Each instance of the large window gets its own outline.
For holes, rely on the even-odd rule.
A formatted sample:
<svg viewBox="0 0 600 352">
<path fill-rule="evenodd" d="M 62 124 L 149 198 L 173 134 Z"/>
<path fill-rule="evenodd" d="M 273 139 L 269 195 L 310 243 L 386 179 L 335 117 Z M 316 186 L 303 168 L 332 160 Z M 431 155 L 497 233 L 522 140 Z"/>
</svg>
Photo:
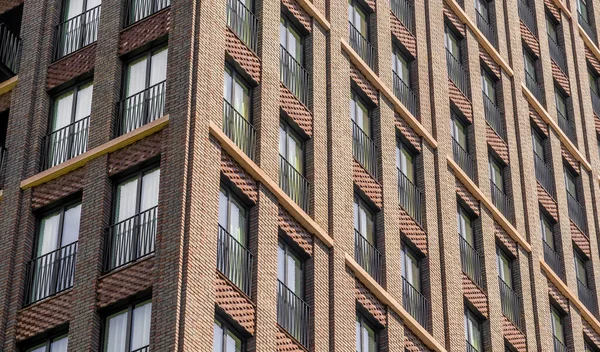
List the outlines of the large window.
<svg viewBox="0 0 600 352">
<path fill-rule="evenodd" d="M 490 22 L 490 17 L 489 8 L 490 4 L 489 4 L 488 0 L 475 0 L 475 9 L 477 12 L 482 18 L 484 20 L 489 24 Z"/>
<path fill-rule="evenodd" d="M 362 200 L 363 199 L 356 195 L 354 197 L 354 225 L 355 231 L 357 231 L 371 244 L 375 243 L 374 219 L 374 215 L 367 204 Z"/>
<path fill-rule="evenodd" d="M 303 263 L 299 256 L 295 252 L 288 244 L 282 241 L 279 241 L 278 250 L 278 280 L 282 283 L 298 297 L 303 298 L 304 283 L 303 272 Z"/>
<path fill-rule="evenodd" d="M 546 159 L 545 156 L 544 144 L 545 140 L 532 126 L 532 134 L 533 150 L 535 154 L 541 161 L 545 162 Z"/>
<path fill-rule="evenodd" d="M 553 227 L 552 223 L 548 218 L 547 216 L 540 212 L 540 222 L 542 237 L 543 241 L 548 245 L 548 247 L 554 251 L 556 251 L 554 234 L 553 231 Z"/>
<path fill-rule="evenodd" d="M 464 321 L 465 329 L 465 337 L 467 344 L 474 348 L 478 352 L 482 352 L 483 350 L 482 328 L 480 323 L 476 316 L 468 309 L 465 309 Z M 470 351 L 467 347 L 467 351 Z"/>
<path fill-rule="evenodd" d="M 48 339 L 43 343 L 31 348 L 24 350 L 27 352 L 67 352 L 68 342 L 68 336 L 64 335 L 59 337 L 53 338 Z"/>
<path fill-rule="evenodd" d="M 413 288 L 419 292 L 421 292 L 421 283 L 420 266 L 418 256 L 403 242 L 401 250 L 401 266 L 402 276 Z"/>
<path fill-rule="evenodd" d="M 580 18 L 583 19 L 588 25 L 590 22 L 590 20 L 588 14 L 587 2 L 584 0 L 577 0 L 577 8 Z"/>
<path fill-rule="evenodd" d="M 534 81 L 537 81 L 537 78 L 535 64 L 535 59 L 530 53 L 525 50 L 523 51 L 524 59 L 524 66 L 526 74 L 530 76 Z"/>
<path fill-rule="evenodd" d="M 213 352 L 243 352 L 243 342 L 241 338 L 226 324 L 215 318 L 214 325 L 214 331 Z"/>
<path fill-rule="evenodd" d="M 96 41 L 100 14 L 100 10 L 101 0 L 64 0 L 61 18 L 61 22 L 57 27 L 57 46 L 55 50 L 54 58 L 57 59 L 67 55 L 75 51 Z"/>
<path fill-rule="evenodd" d="M 287 123 L 281 122 L 280 125 L 279 153 L 295 170 L 301 174 L 303 174 L 303 149 L 301 139 Z"/>
<path fill-rule="evenodd" d="M 445 24 L 445 47 L 450 54 L 456 59 L 458 63 L 461 63 L 461 40 L 449 26 Z"/>
<path fill-rule="evenodd" d="M 577 176 L 576 176 L 569 170 L 565 167 L 564 169 L 565 185 L 567 193 L 571 196 L 576 200 L 578 200 L 578 195 L 576 183 Z"/>
<path fill-rule="evenodd" d="M 475 248 L 475 241 L 473 231 L 473 227 L 471 218 L 467 212 L 463 207 L 459 205 L 457 209 L 457 215 L 458 231 L 460 236 L 473 248 Z"/>
<path fill-rule="evenodd" d="M 495 80 L 491 76 L 486 70 L 482 68 L 481 73 L 482 87 L 482 91 L 485 96 L 486 97 L 495 105 L 497 105 L 496 99 L 496 95 Z"/>
<path fill-rule="evenodd" d="M 512 266 L 512 261 L 505 252 L 501 249 L 497 247 L 497 262 L 499 274 L 499 277 L 509 288 L 513 289 Z"/>
<path fill-rule="evenodd" d="M 410 181 L 414 184 L 415 182 L 415 174 L 414 157 L 412 153 L 402 141 L 398 140 L 396 150 L 396 157 L 397 169 Z"/>
<path fill-rule="evenodd" d="M 126 310 L 121 311 L 108 317 L 106 321 L 104 348 L 104 352 L 149 352 L 151 315 L 152 311 L 152 303 L 148 301 L 138 304 L 129 306 Z"/>
<path fill-rule="evenodd" d="M 408 87 L 411 86 L 409 61 L 404 53 L 395 45 L 393 46 L 392 67 L 393 73 L 397 75 L 400 80 Z"/>
<path fill-rule="evenodd" d="M 362 314 L 357 313 L 356 318 L 356 352 L 377 352 L 377 334 L 375 330 Z"/>
<path fill-rule="evenodd" d="M 353 154 L 355 159 L 375 178 L 377 174 L 376 159 L 376 147 L 372 139 L 372 136 L 370 112 L 365 102 L 356 92 L 352 91 L 352 98 L 350 101 L 350 111 L 352 123 L 353 143 Z"/>
<path fill-rule="evenodd" d="M 352 98 L 350 102 L 350 106 L 351 118 L 354 123 L 362 130 L 367 137 L 371 137 L 371 126 L 370 113 L 366 103 L 363 100 L 358 94 L 353 91 L 352 94 Z"/>
<path fill-rule="evenodd" d="M 302 65 L 303 63 L 303 48 L 302 37 L 299 32 L 290 22 L 286 17 L 282 16 L 280 19 L 280 43 L 283 48 L 293 57 L 296 62 Z"/>
<path fill-rule="evenodd" d="M 300 31 L 292 25 L 287 17 L 282 16 L 280 20 L 280 42 L 281 46 L 280 63 L 280 80 L 306 107 L 308 104 L 308 91 L 309 77 L 307 72 L 304 67 L 303 48 L 303 43 Z"/>
<path fill-rule="evenodd" d="M 467 131 L 467 127 L 457 115 L 453 112 L 451 112 L 451 134 L 453 139 L 457 142 L 460 147 L 466 151 L 468 151 Z"/>
<path fill-rule="evenodd" d="M 503 193 L 505 193 L 504 184 L 504 168 L 494 157 L 490 156 L 489 158 L 490 174 L 490 178 L 493 184 Z"/>
<path fill-rule="evenodd" d="M 243 204 L 229 189 L 221 187 L 219 198 L 219 216 L 218 220 L 219 226 L 225 230 L 241 244 L 246 245 L 247 241 L 247 212 Z"/>
<path fill-rule="evenodd" d="M 227 107 L 234 109 L 237 114 L 242 116 L 245 120 L 250 120 L 251 103 L 249 86 L 237 72 L 226 65 L 224 72 L 224 99 Z"/>
<path fill-rule="evenodd" d="M 587 264 L 587 260 L 583 258 L 584 257 L 575 251 L 574 255 L 575 271 L 577 279 L 586 287 L 588 287 Z"/>
<path fill-rule="evenodd" d="M 365 38 L 368 38 L 368 17 L 366 11 L 362 7 L 356 0 L 348 0 L 348 20 L 353 27 Z"/>
<path fill-rule="evenodd" d="M 551 306 L 551 325 L 554 338 L 554 344 L 556 352 L 564 351 L 565 350 L 560 348 L 562 347 L 563 349 L 566 343 L 564 334 L 563 323 L 563 318 L 561 313 L 553 306 Z"/>
<path fill-rule="evenodd" d="M 598 82 L 598 75 L 593 72 L 588 68 L 588 77 L 590 89 L 597 97 L 600 96 L 600 92 Z"/>
</svg>

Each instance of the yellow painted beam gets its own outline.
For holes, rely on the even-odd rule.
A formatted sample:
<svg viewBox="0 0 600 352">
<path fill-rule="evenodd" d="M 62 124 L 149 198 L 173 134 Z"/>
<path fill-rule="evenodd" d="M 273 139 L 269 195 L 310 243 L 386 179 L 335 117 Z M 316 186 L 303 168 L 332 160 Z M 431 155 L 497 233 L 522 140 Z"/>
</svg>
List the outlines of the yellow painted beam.
<svg viewBox="0 0 600 352">
<path fill-rule="evenodd" d="M 581 25 L 578 24 L 579 33 L 583 40 L 585 44 L 592 53 L 596 58 L 596 59 L 600 60 L 600 50 L 587 34 Z"/>
<path fill-rule="evenodd" d="M 456 177 L 474 197 L 478 200 L 491 212 L 494 219 L 509 235 L 517 243 L 528 252 L 531 252 L 531 246 L 526 240 L 502 213 L 494 206 L 493 202 L 486 197 L 481 190 L 464 172 L 451 156 L 447 156 L 447 163 L 453 171 Z"/>
<path fill-rule="evenodd" d="M 396 112 L 401 116 L 418 135 L 425 139 L 425 140 L 432 148 L 437 149 L 437 142 L 434 138 L 424 127 L 400 101 L 394 94 L 360 57 L 343 38 L 341 41 L 341 47 L 349 56 L 350 60 L 361 72 L 374 87 L 379 91 L 391 102 L 394 107 Z"/>
<path fill-rule="evenodd" d="M 316 19 L 319 24 L 327 31 L 331 30 L 330 29 L 330 23 L 325 17 L 310 1 L 304 0 L 297 0 L 297 1 L 306 12 L 315 19 Z"/>
<path fill-rule="evenodd" d="M 12 91 L 17 84 L 18 82 L 18 75 L 17 75 L 1 83 L 0 84 L 0 95 L 2 95 L 10 91 Z"/>
<path fill-rule="evenodd" d="M 554 3 L 570 20 L 572 17 L 571 13 L 564 3 L 560 0 L 553 0 Z"/>
<path fill-rule="evenodd" d="M 80 155 L 22 181 L 20 187 L 24 190 L 46 183 L 83 166 L 92 160 L 109 153 L 119 150 L 161 130 L 166 127 L 169 121 L 169 116 L 166 115 L 158 119 L 117 138 L 113 139 L 108 142 L 103 144 Z"/>
</svg>

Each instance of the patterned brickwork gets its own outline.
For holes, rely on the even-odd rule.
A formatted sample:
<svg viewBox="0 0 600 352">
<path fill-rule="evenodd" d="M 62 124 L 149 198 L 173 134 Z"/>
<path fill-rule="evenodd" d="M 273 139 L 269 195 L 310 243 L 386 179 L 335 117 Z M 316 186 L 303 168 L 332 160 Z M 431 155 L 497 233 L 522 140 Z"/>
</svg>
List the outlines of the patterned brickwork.
<svg viewBox="0 0 600 352">
<path fill-rule="evenodd" d="M 456 190 L 457 196 L 461 198 L 463 202 L 467 205 L 470 210 L 478 216 L 480 215 L 479 205 L 479 201 L 465 188 L 463 184 L 456 180 Z"/>
<path fill-rule="evenodd" d="M 519 352 L 527 352 L 527 340 L 525 335 L 517 329 L 517 327 L 510 322 L 504 315 L 502 318 L 503 319 L 502 323 L 503 333 L 506 340 Z"/>
<path fill-rule="evenodd" d="M 568 300 L 549 280 L 548 282 L 548 293 L 549 295 L 552 299 L 563 311 L 568 312 L 569 312 L 569 302 Z"/>
<path fill-rule="evenodd" d="M 550 215 L 551 215 L 554 221 L 558 221 L 558 206 L 556 202 L 546 191 L 538 182 L 537 187 L 538 199 L 540 203 L 548 213 Z"/>
<path fill-rule="evenodd" d="M 217 273 L 215 281 L 215 304 L 220 308 L 232 319 L 242 326 L 248 333 L 253 334 L 255 329 L 255 325 L 256 313 L 255 308 L 251 301 L 226 280 Z"/>
<path fill-rule="evenodd" d="M 600 134 L 600 118 L 594 111 L 594 124 L 596 132 L 596 133 Z"/>
<path fill-rule="evenodd" d="M 488 302 L 486 294 L 478 287 L 471 280 L 468 276 L 463 273 L 462 278 L 463 285 L 463 290 L 465 298 L 470 301 L 473 305 L 483 316 L 488 317 Z"/>
<path fill-rule="evenodd" d="M 32 208 L 35 209 L 45 206 L 68 196 L 82 190 L 84 184 L 84 180 L 87 168 L 83 167 L 75 170 L 61 177 L 33 188 L 32 193 Z"/>
<path fill-rule="evenodd" d="M 151 257 L 137 263 L 127 266 L 112 273 L 107 274 L 98 281 L 98 300 L 97 304 L 99 308 L 105 307 L 116 302 L 123 300 L 136 294 L 151 288 L 155 279 L 155 258 Z"/>
<path fill-rule="evenodd" d="M 0 1 L 0 14 L 2 14 L 24 3 L 24 0 L 4 0 Z"/>
<path fill-rule="evenodd" d="M 530 49 L 538 56 L 540 55 L 540 51 L 539 42 L 533 33 L 527 28 L 523 22 L 520 22 L 520 26 L 521 36 L 523 40 Z"/>
<path fill-rule="evenodd" d="M 503 141 L 497 133 L 486 123 L 486 139 L 489 146 L 494 150 L 497 155 L 505 164 L 509 164 L 509 153 L 507 144 Z"/>
<path fill-rule="evenodd" d="M 11 91 L 4 94 L 0 95 L 0 112 L 3 112 L 9 109 L 10 107 L 11 101 L 12 91 Z"/>
<path fill-rule="evenodd" d="M 392 33 L 408 51 L 413 57 L 417 58 L 417 40 L 395 15 L 392 13 L 390 13 L 390 22 Z"/>
<path fill-rule="evenodd" d="M 570 220 L 569 223 L 570 223 L 571 237 L 573 241 L 577 246 L 586 256 L 591 257 L 590 246 L 590 241 L 582 231 L 575 225 L 573 221 Z"/>
<path fill-rule="evenodd" d="M 567 94 L 569 97 L 571 94 L 569 78 L 559 67 L 552 59 L 551 64 L 552 70 L 552 74 L 554 79 Z"/>
<path fill-rule="evenodd" d="M 123 171 L 160 154 L 161 150 L 162 132 L 158 132 L 135 143 L 125 148 L 109 154 L 108 159 L 108 169 L 109 175 L 113 175 Z"/>
<path fill-rule="evenodd" d="M 407 141 L 419 152 L 421 152 L 421 139 L 402 117 L 401 118 L 399 114 L 395 113 L 395 123 L 396 127 L 400 132 L 405 139 Z"/>
<path fill-rule="evenodd" d="M 582 325 L 584 333 L 597 347 L 600 346 L 600 335 L 591 327 L 587 321 L 583 320 L 582 321 Z"/>
<path fill-rule="evenodd" d="M 365 0 L 366 5 L 367 4 L 371 11 L 375 12 L 376 10 L 376 1 L 374 0 Z"/>
<path fill-rule="evenodd" d="M 544 137 L 548 137 L 548 126 L 534 109 L 531 105 L 528 105 L 529 109 L 529 114 L 530 118 L 535 124 L 542 132 L 544 136 Z"/>
<path fill-rule="evenodd" d="M 235 35 L 230 29 L 226 29 L 226 48 L 228 55 L 240 65 L 250 77 L 257 82 L 260 82 L 261 70 L 261 63 L 259 58 L 239 39 Z"/>
<path fill-rule="evenodd" d="M 380 208 L 382 207 L 382 188 L 380 184 L 375 180 L 372 177 L 356 160 L 353 160 L 353 179 L 355 183 L 376 206 Z"/>
<path fill-rule="evenodd" d="M 405 325 L 404 333 L 405 331 L 404 340 L 405 345 L 405 350 L 408 352 L 431 352 L 431 350 L 424 345 Z"/>
<path fill-rule="evenodd" d="M 479 54 L 481 61 L 483 61 L 487 67 L 491 70 L 498 80 L 501 76 L 501 70 L 499 66 L 490 56 L 480 44 L 479 49 Z"/>
<path fill-rule="evenodd" d="M 355 294 L 357 302 L 369 312 L 372 316 L 376 320 L 385 327 L 387 324 L 387 319 L 386 308 L 361 282 L 357 280 L 355 290 Z"/>
<path fill-rule="evenodd" d="M 120 33 L 119 48 L 119 54 L 122 55 L 132 51 L 150 42 L 166 36 L 170 29 L 171 24 L 170 7 L 140 21 L 125 29 Z"/>
<path fill-rule="evenodd" d="M 280 84 L 280 100 L 281 108 L 308 136 L 312 136 L 313 124 L 313 116 L 306 106 L 303 105 L 290 90 L 281 83 Z"/>
<path fill-rule="evenodd" d="M 561 146 L 561 153 L 562 157 L 574 171 L 578 174 L 580 174 L 580 165 L 576 158 L 563 146 Z"/>
<path fill-rule="evenodd" d="M 550 12 L 554 18 L 560 22 L 561 18 L 560 11 L 552 0 L 544 0 L 544 3 L 546 7 Z"/>
<path fill-rule="evenodd" d="M 71 313 L 70 309 L 72 302 L 72 291 L 64 293 L 37 303 L 20 311 L 17 316 L 17 324 L 16 339 L 19 341 L 32 337 L 45 331 L 59 326 L 69 322 Z"/>
<path fill-rule="evenodd" d="M 278 330 L 276 336 L 276 352 L 305 352 L 306 350 L 300 346 L 298 342 L 289 335 L 282 327 L 278 326 Z"/>
<path fill-rule="evenodd" d="M 427 255 L 428 251 L 427 236 L 426 232 L 416 223 L 408 213 L 401 208 L 399 208 L 400 232 L 406 236 L 423 254 Z"/>
<path fill-rule="evenodd" d="M 296 0 L 282 0 L 282 3 L 289 11 L 308 32 L 312 32 L 312 19 L 308 13 L 300 6 Z"/>
<path fill-rule="evenodd" d="M 496 236 L 509 251 L 515 256 L 517 255 L 517 245 L 516 243 L 506 232 L 498 223 L 494 221 L 494 232 Z"/>
<path fill-rule="evenodd" d="M 313 237 L 310 233 L 294 220 L 292 216 L 286 211 L 281 207 L 279 209 L 278 224 L 281 230 L 287 234 L 298 246 L 304 250 L 307 254 L 312 256 L 313 250 Z"/>
<path fill-rule="evenodd" d="M 258 199 L 258 187 L 256 181 L 234 160 L 224 151 L 221 154 L 221 171 L 225 177 L 226 177 L 245 195 L 252 201 L 256 203 Z"/>
<path fill-rule="evenodd" d="M 350 77 L 370 100 L 374 104 L 378 104 L 378 92 L 375 88 L 366 78 L 354 65 L 350 65 Z"/>
<path fill-rule="evenodd" d="M 443 5 L 443 13 L 452 24 L 459 33 L 464 36 L 466 35 L 466 27 L 462 21 L 460 19 L 450 8 L 445 2 Z"/>
<path fill-rule="evenodd" d="M 455 106 L 460 110 L 467 120 L 471 123 L 473 122 L 473 110 L 472 105 L 470 101 L 456 86 L 449 78 L 448 83 L 449 89 L 450 99 Z"/>
<path fill-rule="evenodd" d="M 96 44 L 94 43 L 63 58 L 62 58 L 48 67 L 47 82 L 46 86 L 48 90 L 56 87 L 93 70 L 95 64 Z"/>
</svg>

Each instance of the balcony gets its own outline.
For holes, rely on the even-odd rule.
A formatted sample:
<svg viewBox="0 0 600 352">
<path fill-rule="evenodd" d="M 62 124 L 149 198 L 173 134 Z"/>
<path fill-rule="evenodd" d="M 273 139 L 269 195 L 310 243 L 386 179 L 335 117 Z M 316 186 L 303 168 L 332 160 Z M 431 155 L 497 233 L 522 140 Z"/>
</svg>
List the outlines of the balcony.
<svg viewBox="0 0 600 352">
<path fill-rule="evenodd" d="M 426 298 L 410 283 L 402 276 L 402 294 L 403 306 L 406 311 L 423 327 L 427 329 L 427 316 L 428 303 Z"/>
<path fill-rule="evenodd" d="M 284 284 L 280 281 L 278 281 L 277 312 L 277 321 L 280 326 L 305 347 L 309 348 L 309 334 L 310 312 L 310 307 Z"/>
<path fill-rule="evenodd" d="M 592 103 L 593 110 L 596 115 L 600 116 L 600 97 L 590 88 L 591 99 Z"/>
<path fill-rule="evenodd" d="M 280 157 L 279 185 L 284 192 L 308 214 L 309 206 L 310 184 L 295 167 L 291 164 L 281 155 Z"/>
<path fill-rule="evenodd" d="M 496 133 L 502 140 L 506 140 L 506 136 L 503 122 L 504 120 L 502 114 L 500 110 L 484 92 L 483 94 L 483 98 L 484 112 L 485 118 L 488 123 Z"/>
<path fill-rule="evenodd" d="M 488 41 L 495 47 L 497 47 L 497 42 L 496 35 L 495 31 L 493 27 L 489 22 L 489 18 L 486 19 L 477 9 L 475 9 L 476 15 L 476 20 L 478 29 L 482 32 Z"/>
<path fill-rule="evenodd" d="M 554 200 L 556 198 L 555 189 L 553 179 L 553 172 L 537 153 L 534 152 L 534 164 L 536 179 L 540 184 L 548 193 Z"/>
<path fill-rule="evenodd" d="M 382 267 L 382 255 L 361 233 L 355 230 L 355 259 L 360 266 L 372 277 L 379 283 L 381 283 Z"/>
<path fill-rule="evenodd" d="M 466 341 L 466 352 L 480 352 L 474 347 L 473 347 L 469 341 Z"/>
<path fill-rule="evenodd" d="M 166 81 L 163 81 L 132 95 L 118 102 L 117 107 L 118 116 L 117 121 L 117 136 L 125 134 L 164 116 L 165 112 Z"/>
<path fill-rule="evenodd" d="M 149 345 L 142 347 L 131 352 L 149 352 L 150 350 Z"/>
<path fill-rule="evenodd" d="M 107 236 L 105 244 L 105 272 L 110 271 L 154 253 L 157 224 L 158 207 L 156 206 L 117 223 L 111 226 L 107 229 Z"/>
<path fill-rule="evenodd" d="M 549 35 L 548 36 L 549 49 L 551 58 L 563 72 L 567 72 L 566 67 L 567 69 L 566 61 L 565 57 L 566 58 L 565 54 L 563 50 L 555 40 Z"/>
<path fill-rule="evenodd" d="M 227 25 L 238 38 L 243 42 L 255 53 L 257 52 L 258 36 L 258 21 L 250 9 L 247 8 L 241 0 L 227 0 Z"/>
<path fill-rule="evenodd" d="M 563 274 L 562 270 L 561 258 L 555 250 L 551 248 L 547 242 L 543 240 L 544 256 L 544 260 L 560 278 Z"/>
<path fill-rule="evenodd" d="M 460 247 L 462 270 L 479 288 L 483 289 L 483 272 L 482 274 L 483 263 L 480 254 L 459 234 Z"/>
<path fill-rule="evenodd" d="M 508 196 L 491 180 L 490 181 L 491 194 L 492 202 L 494 205 L 509 221 L 512 217 L 511 213 L 512 211 L 512 204 Z"/>
<path fill-rule="evenodd" d="M 568 348 L 555 336 L 554 337 L 554 352 L 570 352 Z"/>
<path fill-rule="evenodd" d="M 399 169 L 397 169 L 398 175 L 398 186 L 399 204 L 411 217 L 416 222 L 422 227 L 422 213 L 421 209 L 422 201 L 422 193 L 420 189 L 408 179 L 408 177 Z"/>
<path fill-rule="evenodd" d="M 361 166 L 363 166 L 372 177 L 377 181 L 377 148 L 373 140 L 352 120 L 353 136 L 353 156 Z"/>
<path fill-rule="evenodd" d="M 68 245 L 36 258 L 27 263 L 26 274 L 25 304 L 28 305 L 59 293 L 72 287 L 76 261 L 78 242 L 74 242 Z"/>
<path fill-rule="evenodd" d="M 538 101 L 541 105 L 545 105 L 543 90 L 542 88 L 536 80 L 529 72 L 525 71 L 525 76 L 526 86 L 527 88 L 533 95 Z"/>
<path fill-rule="evenodd" d="M 592 27 L 592 25 L 586 20 L 582 14 L 578 11 L 578 21 L 581 26 L 589 37 L 595 44 L 597 43 L 597 39 L 595 31 Z"/>
<path fill-rule="evenodd" d="M 298 99 L 303 104 L 308 108 L 309 92 L 309 75 L 305 68 L 282 46 L 280 46 L 280 80 Z"/>
<path fill-rule="evenodd" d="M 9 28 L 6 24 L 0 22 L 0 63 L 4 66 L 0 71 L 0 80 L 3 81 L 8 79 L 18 74 L 20 64 L 21 50 L 21 39 L 12 31 Z"/>
<path fill-rule="evenodd" d="M 42 145 L 43 150 L 41 166 L 43 171 L 60 164 L 87 151 L 87 147 L 89 124 L 89 116 L 88 116 L 50 133 L 43 138 Z"/>
<path fill-rule="evenodd" d="M 256 132 L 252 124 L 244 117 L 224 99 L 223 102 L 223 131 L 234 143 L 238 147 L 251 159 L 254 160 L 255 155 L 256 137 Z"/>
<path fill-rule="evenodd" d="M 591 313 L 595 315 L 596 314 L 595 303 L 595 298 L 593 292 L 581 281 L 577 277 L 577 281 L 578 295 L 579 299 Z"/>
<path fill-rule="evenodd" d="M 474 181 L 474 161 L 467 151 L 452 137 L 453 156 L 454 160 L 463 171 Z"/>
<path fill-rule="evenodd" d="M 395 95 L 410 112 L 414 116 L 416 116 L 416 96 L 407 84 L 394 72 L 392 72 L 393 78 L 393 87 Z"/>
<path fill-rule="evenodd" d="M 523 328 L 523 323 L 520 305 L 520 299 L 516 293 L 499 277 L 498 279 L 499 281 L 501 300 L 502 312 L 520 331 L 524 331 Z"/>
<path fill-rule="evenodd" d="M 468 85 L 467 81 L 468 77 L 468 74 L 466 70 L 459 61 L 458 59 L 453 56 L 447 48 L 446 50 L 446 54 L 448 75 L 450 79 L 458 88 L 464 95 L 468 97 Z"/>
<path fill-rule="evenodd" d="M 101 4 L 75 17 L 69 19 L 56 26 L 55 33 L 56 42 L 54 52 L 54 60 L 57 60 L 67 55 L 95 42 L 97 39 L 98 27 L 101 10 Z"/>
<path fill-rule="evenodd" d="M 568 211 L 569 217 L 582 232 L 587 235 L 587 228 L 585 220 L 585 211 L 584 207 L 580 204 L 576 198 L 567 191 L 566 194 L 567 195 Z"/>
<path fill-rule="evenodd" d="M 537 37 L 537 33 L 535 23 L 535 17 L 533 12 L 524 0 L 517 0 L 518 6 L 518 13 L 521 20 L 528 29 L 532 33 Z"/>
<path fill-rule="evenodd" d="M 564 115 L 557 109 L 558 124 L 560 128 L 567 136 L 571 142 L 576 143 L 576 136 L 575 127 L 573 121 Z"/>
<path fill-rule="evenodd" d="M 374 71 L 374 64 L 375 50 L 365 37 L 361 33 L 358 29 L 355 28 L 353 24 L 349 22 L 349 37 L 350 45 L 367 64 Z"/>
<path fill-rule="evenodd" d="M 217 243 L 217 269 L 248 296 L 251 297 L 253 262 L 253 255 L 247 248 L 232 236 L 229 232 L 219 225 Z"/>
<path fill-rule="evenodd" d="M 170 0 L 127 0 L 126 15 L 126 25 L 128 26 L 133 24 L 158 12 L 170 6 Z"/>
<path fill-rule="evenodd" d="M 414 17 L 413 5 L 407 0 L 391 0 L 390 3 L 392 13 L 396 16 L 412 35 L 414 29 Z"/>
</svg>

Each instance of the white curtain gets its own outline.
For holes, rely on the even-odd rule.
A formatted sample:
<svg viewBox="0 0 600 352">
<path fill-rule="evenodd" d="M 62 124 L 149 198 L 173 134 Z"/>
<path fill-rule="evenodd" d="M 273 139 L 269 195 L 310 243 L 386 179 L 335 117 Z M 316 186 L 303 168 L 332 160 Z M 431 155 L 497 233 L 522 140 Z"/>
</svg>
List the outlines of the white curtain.
<svg viewBox="0 0 600 352">
<path fill-rule="evenodd" d="M 124 311 L 110 317 L 107 322 L 107 331 L 108 331 L 105 343 L 104 352 L 126 352 L 126 344 L 127 326 L 128 312 Z"/>
<path fill-rule="evenodd" d="M 231 104 L 232 94 L 232 78 L 231 74 L 229 70 L 225 69 L 224 74 L 224 83 L 223 96 L 225 100 Z"/>
<path fill-rule="evenodd" d="M 50 348 L 50 352 L 67 352 L 68 342 L 68 337 L 63 337 L 65 338 L 58 339 L 52 342 Z"/>
<path fill-rule="evenodd" d="M 223 348 L 223 330 L 218 322 L 214 322 L 213 344 L 213 352 L 222 352 Z"/>
<path fill-rule="evenodd" d="M 227 225 L 228 209 L 227 211 L 228 205 L 228 201 L 227 196 L 225 192 L 227 192 L 221 188 L 219 196 L 219 209 L 218 222 L 221 227 L 228 231 Z"/>
<path fill-rule="evenodd" d="M 61 243 L 61 247 L 63 247 L 77 241 L 79 232 L 80 224 L 81 204 L 79 204 L 66 210 L 64 215 L 63 228 Z"/>
<path fill-rule="evenodd" d="M 71 91 L 57 98 L 55 102 L 54 112 L 54 116 L 51 131 L 56 131 L 70 124 L 71 122 L 72 111 L 73 101 L 73 92 Z"/>
<path fill-rule="evenodd" d="M 37 256 L 41 256 L 57 249 L 58 242 L 60 214 L 61 213 L 57 212 L 43 218 L 40 225 L 40 231 L 38 239 L 38 243 Z"/>
<path fill-rule="evenodd" d="M 70 0 L 65 3 L 66 12 L 65 10 L 66 15 L 66 19 L 70 19 L 79 15 L 83 13 L 83 0 Z"/>
<path fill-rule="evenodd" d="M 231 199 L 230 206 L 230 227 L 229 231 L 232 236 L 241 243 L 245 245 L 246 241 L 245 236 L 245 226 L 246 220 L 245 211 L 242 206 L 237 203 L 234 199 Z"/>
<path fill-rule="evenodd" d="M 166 47 L 157 52 L 152 55 L 151 67 L 150 78 L 149 86 L 152 86 L 166 80 L 167 60 L 167 53 L 168 51 Z"/>
<path fill-rule="evenodd" d="M 144 175 L 142 179 L 142 188 L 140 204 L 140 212 L 145 211 L 158 205 L 159 185 L 160 169 L 156 169 Z"/>
<path fill-rule="evenodd" d="M 239 352 L 241 351 L 241 340 L 236 337 L 235 337 L 231 331 L 228 331 L 227 338 L 227 346 L 226 351 Z"/>
<path fill-rule="evenodd" d="M 128 78 L 126 88 L 126 96 L 130 97 L 144 90 L 146 81 L 146 69 L 147 61 L 146 56 L 142 58 L 130 63 L 127 68 L 127 76 Z"/>
<path fill-rule="evenodd" d="M 119 185 L 117 191 L 117 197 L 116 222 L 120 222 L 131 217 L 135 214 L 136 210 L 137 192 L 137 185 L 139 179 L 135 178 L 131 180 Z"/>
<path fill-rule="evenodd" d="M 140 306 L 138 306 L 133 310 L 132 317 L 131 346 L 131 350 L 134 351 L 141 348 L 149 345 L 149 338 L 152 306 L 151 301 Z"/>
<path fill-rule="evenodd" d="M 278 246 L 278 266 L 277 264 L 278 277 L 279 281 L 280 281 L 285 284 L 285 252 L 283 248 L 281 243 L 279 243 Z"/>
<path fill-rule="evenodd" d="M 75 117 L 75 121 L 78 121 L 84 118 L 89 116 L 91 113 L 91 108 L 93 88 L 93 84 L 91 83 L 81 87 L 78 92 L 76 107 Z"/>
</svg>

